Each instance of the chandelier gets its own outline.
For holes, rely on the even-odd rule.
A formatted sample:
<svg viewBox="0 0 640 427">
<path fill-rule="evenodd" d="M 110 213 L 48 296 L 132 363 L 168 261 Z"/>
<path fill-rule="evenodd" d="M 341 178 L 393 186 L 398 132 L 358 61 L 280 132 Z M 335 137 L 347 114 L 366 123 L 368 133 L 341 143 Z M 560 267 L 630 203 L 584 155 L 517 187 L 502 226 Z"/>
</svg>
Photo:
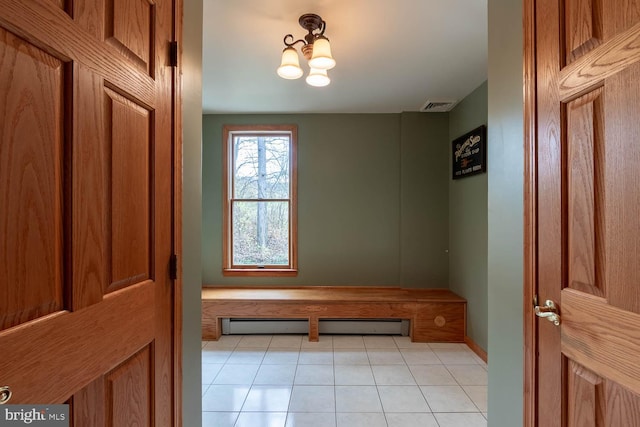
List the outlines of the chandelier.
<svg viewBox="0 0 640 427">
<path fill-rule="evenodd" d="M 299 17 L 299 25 L 309 32 L 303 39 L 295 40 L 292 34 L 287 34 L 284 38 L 285 47 L 282 53 L 281 65 L 277 70 L 277 74 L 284 79 L 299 79 L 304 73 L 299 63 L 299 57 L 295 45 L 302 42 L 301 51 L 308 62 L 310 69 L 306 81 L 309 85 L 318 87 L 327 86 L 330 82 L 330 78 L 328 77 L 327 70 L 332 69 L 336 63 L 331 54 L 330 44 L 328 39 L 324 35 L 326 27 L 326 22 L 319 16 L 315 14 L 305 14 Z"/>
</svg>

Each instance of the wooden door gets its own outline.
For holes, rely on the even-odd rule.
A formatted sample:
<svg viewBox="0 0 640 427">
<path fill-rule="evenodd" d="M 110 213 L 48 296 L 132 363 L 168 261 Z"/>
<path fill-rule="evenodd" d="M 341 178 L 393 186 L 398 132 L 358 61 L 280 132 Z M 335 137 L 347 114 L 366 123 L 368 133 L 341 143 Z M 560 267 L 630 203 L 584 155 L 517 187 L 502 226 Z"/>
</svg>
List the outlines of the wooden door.
<svg viewBox="0 0 640 427">
<path fill-rule="evenodd" d="M 172 426 L 175 418 L 174 351 L 174 282 L 169 278 L 169 262 L 172 251 L 172 152 L 173 148 L 172 69 L 169 58 L 174 22 L 172 0 L 0 0 L 0 386 L 10 386 L 13 396 L 9 403 L 70 403 L 74 426 Z"/>
<path fill-rule="evenodd" d="M 537 152 L 534 158 L 537 171 L 537 285 L 538 305 L 552 299 L 558 306 L 560 317 L 559 327 L 541 317 L 537 321 L 537 358 L 536 417 L 538 426 L 616 426 L 625 427 L 640 426 L 640 0 L 535 0 L 537 116 Z"/>
</svg>

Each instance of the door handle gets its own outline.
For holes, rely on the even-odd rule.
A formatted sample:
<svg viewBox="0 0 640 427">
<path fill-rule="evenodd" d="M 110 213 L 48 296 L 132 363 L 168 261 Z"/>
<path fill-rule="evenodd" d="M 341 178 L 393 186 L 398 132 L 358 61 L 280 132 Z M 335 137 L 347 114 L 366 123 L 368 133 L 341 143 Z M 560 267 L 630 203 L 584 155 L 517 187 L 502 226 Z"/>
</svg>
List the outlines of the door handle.
<svg viewBox="0 0 640 427">
<path fill-rule="evenodd" d="M 11 398 L 12 394 L 11 390 L 9 386 L 0 386 L 0 405 L 6 404 Z"/>
<path fill-rule="evenodd" d="M 543 318 L 545 318 L 559 327 L 560 323 L 560 317 L 557 311 L 557 308 L 555 304 L 552 300 L 546 300 L 544 305 L 540 306 L 536 305 L 534 309 L 536 316 Z"/>
</svg>

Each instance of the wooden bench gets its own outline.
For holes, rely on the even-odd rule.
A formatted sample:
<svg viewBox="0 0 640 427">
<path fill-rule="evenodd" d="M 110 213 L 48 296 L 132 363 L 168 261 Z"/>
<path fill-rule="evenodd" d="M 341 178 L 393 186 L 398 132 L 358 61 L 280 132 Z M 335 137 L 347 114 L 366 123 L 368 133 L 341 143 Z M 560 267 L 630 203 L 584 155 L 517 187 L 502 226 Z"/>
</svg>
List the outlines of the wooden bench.
<svg viewBox="0 0 640 427">
<path fill-rule="evenodd" d="M 222 318 L 309 319 L 309 341 L 319 341 L 319 319 L 402 319 L 410 321 L 410 337 L 413 342 L 464 342 L 466 325 L 466 300 L 448 290 L 442 289 L 416 289 L 385 287 L 255 287 L 202 287 L 202 335 L 204 340 L 219 340 L 221 333 L 221 322 Z"/>
</svg>

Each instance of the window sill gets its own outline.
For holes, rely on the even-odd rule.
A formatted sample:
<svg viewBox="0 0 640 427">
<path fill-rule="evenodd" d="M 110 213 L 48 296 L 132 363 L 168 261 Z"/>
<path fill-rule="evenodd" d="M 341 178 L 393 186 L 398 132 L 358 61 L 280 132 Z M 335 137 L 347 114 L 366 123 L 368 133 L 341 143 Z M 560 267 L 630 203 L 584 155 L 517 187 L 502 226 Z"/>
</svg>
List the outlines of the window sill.
<svg viewBox="0 0 640 427">
<path fill-rule="evenodd" d="M 268 268 L 270 269 L 262 268 L 244 268 L 240 269 L 234 268 L 228 269 L 223 269 L 223 276 L 232 276 L 255 277 L 295 277 L 298 273 L 297 269 L 280 269 Z"/>
</svg>

